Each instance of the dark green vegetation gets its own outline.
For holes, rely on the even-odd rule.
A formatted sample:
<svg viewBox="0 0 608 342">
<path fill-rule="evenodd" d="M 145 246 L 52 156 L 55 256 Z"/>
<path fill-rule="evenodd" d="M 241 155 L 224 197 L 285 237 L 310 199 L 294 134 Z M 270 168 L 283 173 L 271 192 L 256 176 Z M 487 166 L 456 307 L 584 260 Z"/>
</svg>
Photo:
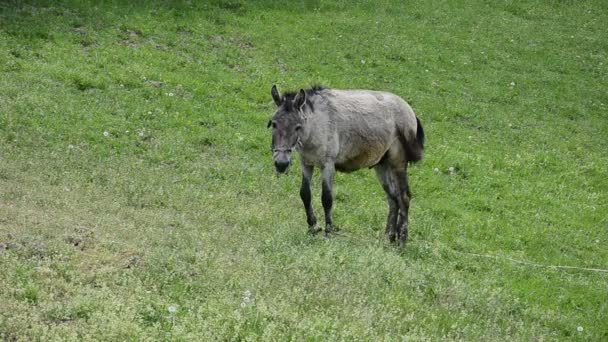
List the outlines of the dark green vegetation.
<svg viewBox="0 0 608 342">
<path fill-rule="evenodd" d="M 608 96 L 606 90 L 608 70 L 608 7 L 606 1 L 512 1 L 360 2 L 300 1 L 290 4 L 230 1 L 135 5 L 112 2 L 94 5 L 77 2 L 0 2 L 0 338 L 11 340 L 85 339 L 284 340 L 418 339 L 511 340 L 565 339 L 608 340 L 608 273 L 579 270 L 559 270 L 516 263 L 506 258 L 545 264 L 608 269 Z M 410 243 L 401 251 L 382 240 L 387 207 L 375 174 L 368 170 L 337 177 L 334 219 L 344 234 L 329 240 L 306 235 L 306 224 L 298 193 L 299 173 L 275 178 L 269 151 L 270 135 L 265 126 L 274 108 L 268 91 L 275 82 L 283 91 L 318 83 L 337 88 L 368 88 L 392 91 L 411 101 L 427 132 L 426 158 L 409 170 L 413 193 Z M 493 255 L 496 260 L 466 253 Z"/>
</svg>

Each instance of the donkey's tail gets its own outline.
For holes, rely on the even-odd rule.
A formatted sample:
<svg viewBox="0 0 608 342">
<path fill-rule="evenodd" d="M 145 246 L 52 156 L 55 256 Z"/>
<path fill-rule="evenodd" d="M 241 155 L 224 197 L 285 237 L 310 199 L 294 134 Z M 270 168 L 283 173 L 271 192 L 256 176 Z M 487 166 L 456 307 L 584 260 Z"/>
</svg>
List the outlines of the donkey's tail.
<svg viewBox="0 0 608 342">
<path fill-rule="evenodd" d="M 422 126 L 420 121 L 417 116 L 416 119 L 417 126 L 416 133 L 416 137 L 413 141 L 405 139 L 404 146 L 406 154 L 407 160 L 409 162 L 416 162 L 421 160 L 423 156 L 424 145 L 425 141 L 425 134 Z"/>
</svg>

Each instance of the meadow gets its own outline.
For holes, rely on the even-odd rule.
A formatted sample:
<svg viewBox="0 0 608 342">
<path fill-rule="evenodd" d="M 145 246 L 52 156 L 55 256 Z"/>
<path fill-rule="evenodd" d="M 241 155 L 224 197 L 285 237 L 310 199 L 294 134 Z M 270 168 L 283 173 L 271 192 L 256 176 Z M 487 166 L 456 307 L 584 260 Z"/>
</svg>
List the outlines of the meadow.
<svg viewBox="0 0 608 342">
<path fill-rule="evenodd" d="M 608 340 L 608 31 L 608 3 L 604 1 L 314 1 L 44 1 L 0 1 L 0 340 L 307 340 L 483 340 Z M 342 231 L 331 239 L 309 235 L 299 195 L 299 164 L 286 176 L 276 177 L 270 155 L 270 133 L 265 125 L 275 109 L 269 93 L 274 83 L 282 90 L 295 90 L 319 83 L 328 87 L 387 90 L 409 100 L 424 126 L 427 139 L 424 159 L 409 168 L 413 198 L 410 213 L 410 240 L 402 250 L 383 239 L 387 209 L 384 194 L 372 169 L 336 176 L 334 220 Z M 313 186 L 315 212 L 321 214 L 319 172 Z"/>
</svg>

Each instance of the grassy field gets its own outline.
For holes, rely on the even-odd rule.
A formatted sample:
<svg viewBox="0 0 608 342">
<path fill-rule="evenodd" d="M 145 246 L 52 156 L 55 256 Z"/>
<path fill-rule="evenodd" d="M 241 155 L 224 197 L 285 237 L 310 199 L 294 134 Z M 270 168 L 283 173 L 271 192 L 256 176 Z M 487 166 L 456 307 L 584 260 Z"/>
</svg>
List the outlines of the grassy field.
<svg viewBox="0 0 608 342">
<path fill-rule="evenodd" d="M 9 340 L 439 340 L 608 340 L 608 273 L 581 268 L 608 269 L 608 30 L 608 3 L 604 1 L 297 1 L 293 2 L 228 0 L 158 2 L 0 1 L 0 339 Z M 336 88 L 366 88 L 392 91 L 411 102 L 428 134 L 425 159 L 409 169 L 413 194 L 409 243 L 402 251 L 382 239 L 387 208 L 382 190 L 372 170 L 337 176 L 334 219 L 343 234 L 330 239 L 309 236 L 299 196 L 299 172 L 276 178 L 269 153 L 270 134 L 265 125 L 274 109 L 269 87 L 291 90 L 319 83 Z M 314 188 L 316 213 L 321 213 L 318 172 Z"/>
</svg>

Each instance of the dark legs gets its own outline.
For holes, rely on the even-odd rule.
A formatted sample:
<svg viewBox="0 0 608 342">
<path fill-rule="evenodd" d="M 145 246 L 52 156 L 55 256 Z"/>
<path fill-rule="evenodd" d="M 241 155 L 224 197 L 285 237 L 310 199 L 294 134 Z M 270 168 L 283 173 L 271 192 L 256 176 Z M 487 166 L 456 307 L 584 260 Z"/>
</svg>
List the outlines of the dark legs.
<svg viewBox="0 0 608 342">
<path fill-rule="evenodd" d="M 377 174 L 386 193 L 389 210 L 387 220 L 385 232 L 388 239 L 392 242 L 398 241 L 399 245 L 402 246 L 406 243 L 408 236 L 408 227 L 409 223 L 408 214 L 411 196 L 408 185 L 406 165 L 397 168 L 393 167 L 387 158 L 379 163 L 375 168 Z M 335 172 L 335 168 L 333 164 L 327 164 L 322 169 L 322 191 L 321 198 L 325 216 L 325 233 L 328 237 L 334 230 L 332 218 L 333 194 L 333 185 Z M 317 220 L 312 207 L 311 180 L 314 170 L 312 166 L 303 166 L 302 170 L 302 182 L 300 190 L 300 194 L 306 213 L 310 233 L 316 233 L 319 229 L 316 228 Z"/>
<path fill-rule="evenodd" d="M 394 242 L 397 236 L 397 233 L 395 229 L 397 224 L 397 217 L 399 212 L 399 208 L 396 199 L 391 196 L 387 195 L 387 200 L 389 208 L 389 214 L 388 212 L 387 222 L 385 230 L 385 234 L 389 241 Z"/>
<path fill-rule="evenodd" d="M 399 246 L 403 246 L 407 240 L 408 234 L 408 215 L 410 199 L 410 194 L 407 181 L 407 176 L 405 167 L 402 169 L 396 169 L 390 166 L 386 159 L 375 167 L 378 176 L 386 193 L 389 210 L 385 233 L 390 242 L 399 241 Z"/>
<path fill-rule="evenodd" d="M 333 195 L 333 184 L 335 172 L 335 168 L 333 164 L 326 164 L 322 169 L 322 195 L 321 197 L 325 215 L 325 233 L 327 237 L 332 233 L 333 229 L 332 215 Z"/>
<path fill-rule="evenodd" d="M 333 195 L 332 190 L 335 171 L 333 164 L 327 165 L 322 168 L 322 192 L 321 197 L 325 215 L 325 232 L 328 236 L 333 230 L 332 215 Z M 304 205 L 305 210 L 309 227 L 309 232 L 314 234 L 319 231 L 316 227 L 317 220 L 314 213 L 312 206 L 311 186 L 310 185 L 314 168 L 311 166 L 307 166 L 303 165 L 302 170 L 302 182 L 300 190 L 300 196 Z"/>
<path fill-rule="evenodd" d="M 395 177 L 398 184 L 399 193 L 398 194 L 399 214 L 396 231 L 398 240 L 401 247 L 405 245 L 408 237 L 408 233 L 409 221 L 408 215 L 410 203 L 410 193 L 407 181 L 407 175 L 405 169 L 403 170 L 399 170 L 394 172 Z"/>
<path fill-rule="evenodd" d="M 300 190 L 300 196 L 304 205 L 305 210 L 310 233 L 315 233 L 318 231 L 316 227 L 317 221 L 313 211 L 312 204 L 312 198 L 310 184 L 314 169 L 312 166 L 308 166 L 302 165 L 302 182 Z"/>
<path fill-rule="evenodd" d="M 386 162 L 382 162 L 375 167 L 376 172 L 386 194 L 389 209 L 385 231 L 385 234 L 389 241 L 394 242 L 396 238 L 397 234 L 396 232 L 397 220 L 399 209 L 398 199 L 396 193 L 395 183 L 389 167 Z"/>
</svg>

